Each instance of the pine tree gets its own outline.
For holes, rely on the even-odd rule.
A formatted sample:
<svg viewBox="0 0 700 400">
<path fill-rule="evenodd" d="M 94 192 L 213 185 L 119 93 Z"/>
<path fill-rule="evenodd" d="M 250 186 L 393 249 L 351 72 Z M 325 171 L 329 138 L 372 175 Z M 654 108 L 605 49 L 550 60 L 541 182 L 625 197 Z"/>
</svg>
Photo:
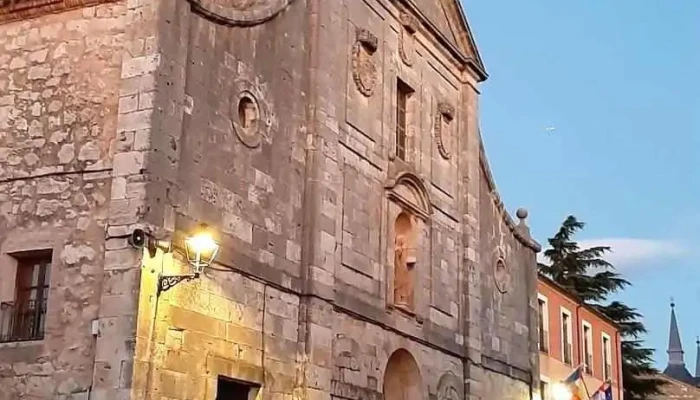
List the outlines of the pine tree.
<svg viewBox="0 0 700 400">
<path fill-rule="evenodd" d="M 584 228 L 585 224 L 570 215 L 565 220 L 557 233 L 548 240 L 550 247 L 543 254 L 549 263 L 539 263 L 539 272 L 548 277 L 579 298 L 585 303 L 594 307 L 614 321 L 620 326 L 621 336 L 622 370 L 625 400 L 643 399 L 650 395 L 660 393 L 660 388 L 665 382 L 653 376 L 659 372 L 652 365 L 653 349 L 643 347 L 641 337 L 647 332 L 641 320 L 641 315 L 637 310 L 617 301 L 613 301 L 606 305 L 601 305 L 613 294 L 631 285 L 614 270 L 614 266 L 604 259 L 605 254 L 610 251 L 610 247 L 600 246 L 582 249 L 574 239 L 575 234 Z"/>
</svg>

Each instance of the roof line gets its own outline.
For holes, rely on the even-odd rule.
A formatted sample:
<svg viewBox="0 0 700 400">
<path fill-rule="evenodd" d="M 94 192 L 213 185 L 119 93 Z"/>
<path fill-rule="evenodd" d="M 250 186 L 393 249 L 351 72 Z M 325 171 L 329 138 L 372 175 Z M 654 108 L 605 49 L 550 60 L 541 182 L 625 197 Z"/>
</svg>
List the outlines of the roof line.
<svg viewBox="0 0 700 400">
<path fill-rule="evenodd" d="M 439 29 L 412 0 L 400 0 L 403 4 L 413 12 L 419 19 L 422 25 L 426 27 L 444 49 L 452 56 L 465 67 L 470 68 L 477 76 L 479 81 L 482 82 L 488 78 L 488 75 L 482 67 L 480 59 L 476 59 L 467 55 L 447 38 Z M 460 14 L 464 17 L 463 13 Z M 477 50 L 474 51 L 478 54 Z"/>
<path fill-rule="evenodd" d="M 505 208 L 497 189 L 486 155 L 480 129 L 479 127 L 477 132 L 478 136 L 480 149 L 479 160 L 481 169 L 486 179 L 489 190 L 493 195 L 495 199 L 495 206 L 499 211 L 506 225 L 520 243 L 536 252 L 540 252 L 542 248 L 538 242 L 528 235 L 523 234 L 517 227 L 513 219 Z"/>
<path fill-rule="evenodd" d="M 575 301 L 587 310 L 594 314 L 606 322 L 612 325 L 615 329 L 620 330 L 620 325 L 609 317 L 598 310 L 591 304 L 584 302 L 580 297 L 568 290 L 558 283 L 554 281 L 550 278 L 538 272 L 538 278 L 546 283 L 551 286 L 562 294 L 566 296 L 571 300 Z"/>
</svg>

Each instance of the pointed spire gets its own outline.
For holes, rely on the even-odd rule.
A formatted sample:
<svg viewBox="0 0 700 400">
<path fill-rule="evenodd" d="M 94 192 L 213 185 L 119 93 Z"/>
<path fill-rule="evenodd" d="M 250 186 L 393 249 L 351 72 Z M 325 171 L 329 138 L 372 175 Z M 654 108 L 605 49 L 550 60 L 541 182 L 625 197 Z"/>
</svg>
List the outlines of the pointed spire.
<svg viewBox="0 0 700 400">
<path fill-rule="evenodd" d="M 669 338 L 668 348 L 667 352 L 669 357 L 668 364 L 671 365 L 684 365 L 684 354 L 680 337 L 675 311 L 675 304 L 672 298 L 671 303 L 671 316 Z"/>
<path fill-rule="evenodd" d="M 672 298 L 671 303 L 671 319 L 669 337 L 669 343 L 667 352 L 669 357 L 667 368 L 663 372 L 664 374 L 682 382 L 692 385 L 696 385 L 695 379 L 686 368 L 684 361 L 684 353 L 682 348 L 678 326 L 675 313 L 675 304 Z"/>
<path fill-rule="evenodd" d="M 700 378 L 700 337 L 696 337 L 696 359 L 695 376 L 696 378 Z"/>
</svg>

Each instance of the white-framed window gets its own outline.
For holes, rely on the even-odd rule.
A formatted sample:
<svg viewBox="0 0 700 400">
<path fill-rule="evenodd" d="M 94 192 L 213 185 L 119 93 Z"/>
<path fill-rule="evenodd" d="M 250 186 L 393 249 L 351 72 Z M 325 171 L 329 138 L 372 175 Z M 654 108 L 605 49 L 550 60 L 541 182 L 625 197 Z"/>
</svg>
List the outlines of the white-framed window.
<svg viewBox="0 0 700 400">
<path fill-rule="evenodd" d="M 585 368 L 585 372 L 590 375 L 594 374 L 593 373 L 593 329 L 591 324 L 584 320 L 583 319 L 581 330 L 582 335 L 581 336 L 582 345 Z"/>
<path fill-rule="evenodd" d="M 562 360 L 565 364 L 569 365 L 573 365 L 573 348 L 572 341 L 573 343 L 572 317 L 572 313 L 567 309 L 561 306 L 561 338 Z"/>
<path fill-rule="evenodd" d="M 604 332 L 601 333 L 602 341 L 602 360 L 603 380 L 607 380 L 612 379 L 612 350 L 611 339 L 609 335 Z"/>
<path fill-rule="evenodd" d="M 550 387 L 551 387 L 549 378 L 545 376 L 540 376 L 540 395 L 542 400 L 547 400 L 551 399 Z"/>
<path fill-rule="evenodd" d="M 549 316 L 548 301 L 547 297 L 538 293 L 538 310 L 539 324 L 538 326 L 539 350 L 544 353 L 549 353 L 549 341 L 550 343 L 549 334 Z"/>
</svg>

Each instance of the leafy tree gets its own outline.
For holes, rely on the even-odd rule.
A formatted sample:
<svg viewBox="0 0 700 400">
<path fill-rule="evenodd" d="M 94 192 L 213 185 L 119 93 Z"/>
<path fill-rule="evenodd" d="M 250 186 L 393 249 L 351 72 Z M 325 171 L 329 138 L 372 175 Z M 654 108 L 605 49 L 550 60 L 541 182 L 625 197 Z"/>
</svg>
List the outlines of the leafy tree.
<svg viewBox="0 0 700 400">
<path fill-rule="evenodd" d="M 610 251 L 610 247 L 599 246 L 582 249 L 574 239 L 575 234 L 586 225 L 572 216 L 568 216 L 556 234 L 548 240 L 550 247 L 543 253 L 548 263 L 539 263 L 539 272 L 548 277 L 579 298 L 585 303 L 596 308 L 618 324 L 621 332 L 622 372 L 625 398 L 631 400 L 643 399 L 650 395 L 659 394 L 664 381 L 654 377 L 659 371 L 652 366 L 653 349 L 644 348 L 640 337 L 647 333 L 641 319 L 641 315 L 637 310 L 617 301 L 613 301 L 606 305 L 601 305 L 611 295 L 625 288 L 631 284 L 614 270 L 614 266 L 604 259 L 605 254 Z"/>
</svg>

